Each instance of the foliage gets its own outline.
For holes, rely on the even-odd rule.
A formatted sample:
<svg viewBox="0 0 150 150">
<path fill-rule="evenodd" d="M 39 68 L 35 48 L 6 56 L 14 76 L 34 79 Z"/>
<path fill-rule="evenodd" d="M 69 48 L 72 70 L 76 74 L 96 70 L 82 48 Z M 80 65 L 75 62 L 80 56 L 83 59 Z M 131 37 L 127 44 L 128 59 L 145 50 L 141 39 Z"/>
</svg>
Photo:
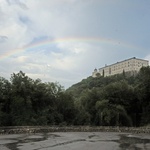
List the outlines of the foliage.
<svg viewBox="0 0 150 150">
<path fill-rule="evenodd" d="M 44 83 L 39 79 L 34 80 L 30 78 L 24 73 L 21 71 L 18 73 L 13 73 L 11 76 L 10 81 L 0 76 L 0 126 L 7 126 L 38 125 L 58 125 L 62 126 L 67 125 L 92 125 L 103 126 L 101 125 L 110 126 L 137 126 L 146 125 L 150 124 L 150 67 L 143 67 L 140 71 L 136 76 L 130 76 L 125 74 L 125 73 L 108 77 L 104 77 L 99 75 L 95 78 L 89 77 L 76 84 L 69 88 L 65 91 L 62 86 L 58 83 L 48 82 Z"/>
<path fill-rule="evenodd" d="M 74 112 L 75 109 L 73 100 L 71 96 L 66 93 L 65 92 L 63 88 L 57 83 L 47 82 L 49 83 L 42 83 L 40 79 L 33 80 L 27 76 L 21 70 L 20 72 L 16 74 L 14 73 L 11 75 L 10 82 L 4 78 L 0 78 L 0 124 L 1 126 L 20 125 L 18 126 L 25 125 L 46 125 L 59 124 L 63 122 L 66 122 L 66 124 L 72 124 L 75 113 Z"/>
<path fill-rule="evenodd" d="M 150 67 L 143 67 L 138 74 L 133 76 L 125 73 L 112 76 L 108 77 L 99 76 L 95 78 L 89 77 L 74 85 L 68 89 L 67 88 L 67 92 L 71 94 L 75 99 L 76 101 L 80 101 L 81 105 L 84 109 L 90 116 L 90 124 L 99 125 L 111 125 L 132 126 L 130 125 L 136 126 L 145 125 L 150 123 L 150 99 L 149 101 L 150 93 Z M 118 116 L 119 113 L 119 122 L 116 121 Z"/>
</svg>

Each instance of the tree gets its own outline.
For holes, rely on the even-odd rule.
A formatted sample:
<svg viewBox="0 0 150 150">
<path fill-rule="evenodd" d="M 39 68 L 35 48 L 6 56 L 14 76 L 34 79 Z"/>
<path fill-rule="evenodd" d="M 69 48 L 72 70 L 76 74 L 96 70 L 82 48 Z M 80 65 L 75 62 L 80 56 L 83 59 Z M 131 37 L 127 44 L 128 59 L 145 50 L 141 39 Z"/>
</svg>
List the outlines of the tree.
<svg viewBox="0 0 150 150">
<path fill-rule="evenodd" d="M 60 120 L 64 122 L 63 123 L 71 125 L 69 124 L 73 124 L 75 116 L 75 107 L 73 99 L 70 95 L 65 93 L 66 92 L 62 92 L 58 94 L 57 103 L 57 113 L 61 115 L 62 116 L 62 120 Z"/>
<path fill-rule="evenodd" d="M 32 98 L 33 84 L 33 80 L 31 79 L 27 76 L 21 70 L 20 72 L 16 74 L 14 72 L 11 76 L 12 92 L 11 97 L 12 95 L 11 109 L 11 113 L 13 121 L 13 125 L 32 125 L 34 120 L 35 119 L 32 119 L 34 112 L 33 114 L 32 105 Z"/>
<path fill-rule="evenodd" d="M 139 100 L 140 100 L 140 103 L 139 103 L 142 108 L 141 117 L 142 117 L 141 120 L 142 118 L 141 122 L 142 120 L 141 124 L 143 124 L 141 125 L 148 124 L 150 123 L 150 98 L 149 100 L 150 94 L 150 66 L 146 67 L 142 67 L 137 77 L 137 87 L 136 87 Z"/>
<path fill-rule="evenodd" d="M 96 77 L 100 77 L 102 75 L 100 73 L 96 73 Z"/>
<path fill-rule="evenodd" d="M 83 106 L 85 111 L 89 114 L 91 120 L 90 121 L 92 125 L 94 125 L 96 120 L 95 116 L 96 112 L 95 106 L 96 102 L 100 99 L 100 95 L 98 90 L 96 88 L 92 88 L 94 89 L 86 91 L 82 94 L 81 100 L 80 98 L 81 102 L 82 106 Z"/>
<path fill-rule="evenodd" d="M 128 83 L 124 80 L 116 82 L 110 84 L 106 86 L 105 86 L 103 94 L 103 98 L 109 100 L 109 103 L 119 105 L 125 106 L 123 107 L 128 111 L 130 111 L 131 107 L 131 103 L 136 100 L 135 99 L 134 88 L 132 86 L 128 85 Z"/>
<path fill-rule="evenodd" d="M 0 125 L 4 126 L 9 125 L 11 125 L 11 119 L 10 112 L 11 96 L 11 85 L 9 81 L 2 77 L 0 77 Z"/>
<path fill-rule="evenodd" d="M 132 124 L 132 122 L 130 118 L 127 114 L 127 113 L 124 108 L 124 107 L 120 105 L 111 104 L 110 105 L 109 100 L 103 100 L 101 101 L 97 101 L 96 106 L 95 106 L 97 111 L 97 115 L 96 113 L 97 119 L 97 124 L 100 125 L 111 126 L 109 125 L 114 126 L 131 126 Z"/>
</svg>

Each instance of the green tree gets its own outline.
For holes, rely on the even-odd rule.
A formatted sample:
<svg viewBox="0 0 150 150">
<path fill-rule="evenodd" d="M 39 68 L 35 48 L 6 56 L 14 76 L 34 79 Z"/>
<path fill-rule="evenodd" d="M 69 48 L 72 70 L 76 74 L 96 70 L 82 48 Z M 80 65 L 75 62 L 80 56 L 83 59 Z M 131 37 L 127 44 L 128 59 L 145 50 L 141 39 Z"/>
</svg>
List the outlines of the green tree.
<svg viewBox="0 0 150 150">
<path fill-rule="evenodd" d="M 132 122 L 129 116 L 128 116 L 126 111 L 123 106 L 119 105 L 110 104 L 109 101 L 110 100 L 103 100 L 101 101 L 97 101 L 96 106 L 95 105 L 97 112 L 96 114 L 97 118 L 97 124 L 100 125 L 111 126 L 109 125 L 114 126 L 131 126 L 132 124 Z"/>
<path fill-rule="evenodd" d="M 62 92 L 58 94 L 57 103 L 57 113 L 61 115 L 62 117 L 62 119 L 63 123 L 67 124 L 71 125 L 69 124 L 73 124 L 75 116 L 75 107 L 73 99 L 70 95 L 65 93 L 66 92 Z"/>
<path fill-rule="evenodd" d="M 127 81 L 124 80 L 122 81 L 112 83 L 107 86 L 105 86 L 103 94 L 103 98 L 105 99 L 109 99 L 109 103 L 119 105 L 125 106 L 123 107 L 128 111 L 126 112 L 130 112 L 132 108 L 131 109 L 133 102 L 135 106 L 136 97 L 134 89 L 134 87 L 128 84 Z"/>
<path fill-rule="evenodd" d="M 2 77 L 0 77 L 0 125 L 6 126 L 7 125 L 11 125 L 11 119 L 10 112 L 11 96 L 11 85 L 9 81 Z"/>
<path fill-rule="evenodd" d="M 142 125 L 149 124 L 150 122 L 150 98 L 149 100 L 150 96 L 150 66 L 146 67 L 142 67 L 137 77 L 137 94 L 140 102 L 139 105 L 140 105 L 142 110 L 141 113 L 142 120 L 141 120 L 142 122 L 141 123 Z"/>
<path fill-rule="evenodd" d="M 32 96 L 31 98 L 33 87 L 33 80 L 31 79 L 27 76 L 21 70 L 20 72 L 16 74 L 14 72 L 11 76 L 12 91 L 11 95 L 12 100 L 11 105 L 11 112 L 13 123 L 13 125 L 32 125 L 34 120 L 34 119 L 31 118 L 35 115 L 34 114 L 32 108 Z"/>
<path fill-rule="evenodd" d="M 95 105 L 96 103 L 99 99 L 99 95 L 97 90 L 95 89 L 91 89 L 93 90 L 90 90 L 84 93 L 85 96 L 81 97 L 81 102 L 85 109 L 85 111 L 89 113 L 91 117 L 90 116 L 91 120 L 91 124 L 94 125 L 95 123 L 95 116 L 96 112 Z"/>
<path fill-rule="evenodd" d="M 79 99 L 75 101 L 75 114 L 74 125 L 90 125 L 91 123 L 91 116 L 88 111 L 86 111 L 84 106 L 81 104 L 81 99 L 80 101 Z"/>
</svg>

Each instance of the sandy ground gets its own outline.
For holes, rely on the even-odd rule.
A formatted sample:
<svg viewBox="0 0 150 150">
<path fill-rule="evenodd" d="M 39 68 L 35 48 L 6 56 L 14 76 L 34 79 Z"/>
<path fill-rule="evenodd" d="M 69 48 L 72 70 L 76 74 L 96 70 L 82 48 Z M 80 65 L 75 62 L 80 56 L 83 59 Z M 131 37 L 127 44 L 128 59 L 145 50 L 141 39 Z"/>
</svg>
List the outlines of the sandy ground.
<svg viewBox="0 0 150 150">
<path fill-rule="evenodd" d="M 55 132 L 57 133 L 47 133 L 31 134 L 11 135 L 0 135 L 0 150 L 150 150 L 150 135 L 148 134 L 136 134 L 122 133 L 102 132 L 63 132 L 59 133 Z"/>
</svg>

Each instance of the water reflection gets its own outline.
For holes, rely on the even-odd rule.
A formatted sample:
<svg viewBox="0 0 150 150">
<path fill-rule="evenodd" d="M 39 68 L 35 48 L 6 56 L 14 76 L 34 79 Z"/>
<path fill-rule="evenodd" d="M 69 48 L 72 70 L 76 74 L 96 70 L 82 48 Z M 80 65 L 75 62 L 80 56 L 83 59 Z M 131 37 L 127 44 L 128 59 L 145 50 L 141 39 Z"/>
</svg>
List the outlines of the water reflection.
<svg viewBox="0 0 150 150">
<path fill-rule="evenodd" d="M 44 141 L 48 139 L 48 135 L 45 133 L 44 132 L 41 136 L 37 135 L 30 135 L 32 136 L 26 135 L 21 138 L 13 138 L 13 139 L 14 141 L 15 139 L 17 142 L 5 144 L 7 145 L 5 146 L 11 150 L 18 150 L 20 149 L 16 147 L 19 145 L 25 143 L 39 142 Z M 12 139 L 12 138 L 9 138 L 9 139 L 6 140 L 13 140 Z M 49 136 L 56 136 L 53 134 L 51 135 Z"/>
<path fill-rule="evenodd" d="M 120 139 L 118 142 L 120 143 L 120 146 L 118 146 L 122 149 L 120 150 L 148 150 L 149 148 L 148 149 L 146 144 L 150 144 L 150 139 L 144 139 L 136 137 L 131 136 L 133 135 L 126 136 L 128 135 L 122 135 L 121 134 Z M 141 148 L 136 146 L 140 144 L 141 146 Z"/>
</svg>

